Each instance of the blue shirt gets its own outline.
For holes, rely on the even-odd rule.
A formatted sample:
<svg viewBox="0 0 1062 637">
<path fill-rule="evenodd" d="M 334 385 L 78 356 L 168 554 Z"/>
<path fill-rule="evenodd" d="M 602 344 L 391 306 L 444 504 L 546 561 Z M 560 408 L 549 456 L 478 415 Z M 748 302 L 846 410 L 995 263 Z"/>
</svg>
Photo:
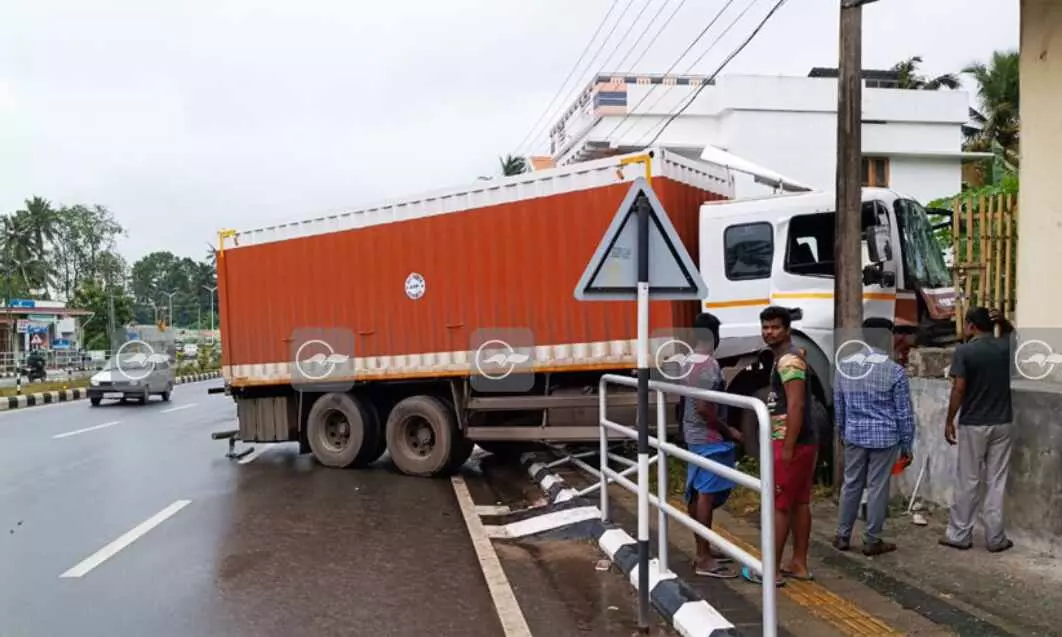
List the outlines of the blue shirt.
<svg viewBox="0 0 1062 637">
<path fill-rule="evenodd" d="M 909 384 L 904 368 L 877 350 L 862 353 L 868 356 L 875 354 L 885 360 L 860 361 L 845 359 L 837 363 L 837 372 L 834 384 L 834 403 L 836 427 L 841 438 L 844 442 L 868 449 L 883 449 L 899 445 L 904 449 L 910 450 L 913 442 L 915 423 Z"/>
</svg>

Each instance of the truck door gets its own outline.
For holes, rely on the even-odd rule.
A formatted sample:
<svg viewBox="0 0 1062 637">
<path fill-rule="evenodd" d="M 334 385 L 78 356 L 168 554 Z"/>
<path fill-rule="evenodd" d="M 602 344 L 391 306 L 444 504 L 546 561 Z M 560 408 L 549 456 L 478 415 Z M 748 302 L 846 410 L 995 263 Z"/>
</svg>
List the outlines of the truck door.
<svg viewBox="0 0 1062 637">
<path fill-rule="evenodd" d="M 744 215 L 739 217 L 706 219 L 702 218 L 702 235 L 700 244 L 702 276 L 708 284 L 709 296 L 703 303 L 703 309 L 716 315 L 722 323 L 720 357 L 728 356 L 727 347 L 744 348 L 744 341 L 749 341 L 753 350 L 761 345 L 759 318 L 760 311 L 770 303 L 772 271 L 776 254 L 775 243 L 776 227 L 766 216 Z"/>
</svg>

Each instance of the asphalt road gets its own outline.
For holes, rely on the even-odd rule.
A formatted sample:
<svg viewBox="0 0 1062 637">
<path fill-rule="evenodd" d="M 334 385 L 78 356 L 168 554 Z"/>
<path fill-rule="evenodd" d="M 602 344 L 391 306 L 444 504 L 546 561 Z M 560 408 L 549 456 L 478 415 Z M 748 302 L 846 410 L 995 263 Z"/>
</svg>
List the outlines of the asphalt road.
<svg viewBox="0 0 1062 637">
<path fill-rule="evenodd" d="M 399 476 L 387 463 L 364 471 L 338 471 L 321 467 L 289 445 L 261 447 L 241 464 L 224 458 L 226 442 L 210 440 L 209 432 L 231 428 L 236 410 L 230 397 L 206 394 L 208 382 L 177 387 L 170 404 L 154 399 L 148 406 L 108 404 L 93 409 L 84 401 L 0 413 L 0 635 L 109 637 L 115 635 L 269 637 L 352 635 L 430 635 L 471 637 L 506 635 L 452 482 Z M 577 626 L 583 635 L 630 635 L 633 598 L 625 581 L 593 576 L 594 548 L 576 545 L 540 551 L 510 546 L 499 552 L 504 571 L 514 583 L 517 608 L 552 611 L 543 618 L 525 612 L 532 634 L 557 634 L 557 626 Z M 491 498 L 485 475 L 466 466 L 464 479 L 472 493 Z M 574 591 L 572 581 L 587 584 Z"/>
</svg>

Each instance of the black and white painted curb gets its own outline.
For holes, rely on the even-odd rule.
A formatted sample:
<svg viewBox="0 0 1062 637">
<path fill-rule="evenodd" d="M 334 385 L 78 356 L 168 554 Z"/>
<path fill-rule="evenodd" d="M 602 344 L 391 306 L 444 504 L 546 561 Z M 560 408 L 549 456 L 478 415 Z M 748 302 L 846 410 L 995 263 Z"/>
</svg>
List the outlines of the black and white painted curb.
<svg viewBox="0 0 1062 637">
<path fill-rule="evenodd" d="M 0 411 L 4 411 L 79 400 L 87 397 L 87 389 L 83 388 L 57 390 L 25 394 L 0 398 Z M 211 372 L 181 376 L 175 379 L 175 384 L 183 384 L 221 378 L 220 372 Z"/>
<path fill-rule="evenodd" d="M 593 516 L 579 515 L 578 522 L 585 525 L 588 533 L 605 555 L 621 570 L 636 591 L 639 583 L 638 544 L 630 534 L 613 524 L 600 521 L 600 508 L 588 504 L 582 506 L 576 490 L 567 487 L 563 479 L 552 472 L 547 464 L 536 460 L 534 454 L 523 454 L 521 462 L 532 478 L 546 493 L 551 504 L 569 503 L 570 510 L 562 513 L 572 514 L 590 509 L 597 513 Z M 649 582 L 651 603 L 681 636 L 688 637 L 740 637 L 736 627 L 687 584 L 670 571 L 661 574 L 658 569 L 659 561 L 654 557 L 650 562 Z M 504 537 L 507 533 L 495 532 L 494 537 Z"/>
<path fill-rule="evenodd" d="M 532 453 L 526 453 L 521 456 L 521 463 L 529 473 L 531 477 L 546 495 L 549 503 L 554 504 L 570 501 L 578 495 L 577 491 L 567 487 L 564 480 L 551 471 L 547 464 L 536 461 L 536 455 Z"/>
</svg>

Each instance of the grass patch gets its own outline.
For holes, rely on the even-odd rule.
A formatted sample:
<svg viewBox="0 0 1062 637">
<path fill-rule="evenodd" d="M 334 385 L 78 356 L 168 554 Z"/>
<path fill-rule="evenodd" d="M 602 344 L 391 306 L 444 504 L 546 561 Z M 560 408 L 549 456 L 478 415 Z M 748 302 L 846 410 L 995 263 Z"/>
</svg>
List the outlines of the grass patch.
<svg viewBox="0 0 1062 637">
<path fill-rule="evenodd" d="M 52 381 L 28 383 L 23 383 L 22 388 L 22 394 L 28 394 L 52 391 L 61 391 L 66 389 L 83 388 L 88 386 L 89 382 L 88 378 L 77 379 L 58 381 Z M 16 386 L 6 387 L 0 388 L 0 397 L 7 397 L 19 395 Z"/>
</svg>

